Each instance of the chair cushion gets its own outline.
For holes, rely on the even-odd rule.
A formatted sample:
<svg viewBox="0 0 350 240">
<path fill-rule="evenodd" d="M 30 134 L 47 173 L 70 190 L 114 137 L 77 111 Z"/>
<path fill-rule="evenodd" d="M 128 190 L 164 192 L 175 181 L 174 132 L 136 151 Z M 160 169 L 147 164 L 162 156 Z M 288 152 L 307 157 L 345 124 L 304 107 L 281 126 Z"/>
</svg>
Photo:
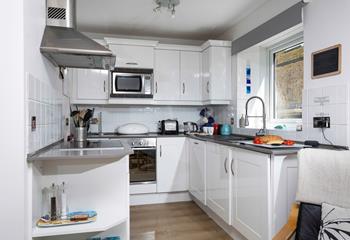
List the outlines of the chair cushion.
<svg viewBox="0 0 350 240">
<path fill-rule="evenodd" d="M 316 205 L 307 203 L 301 203 L 300 206 L 297 226 L 296 235 L 296 240 L 317 240 L 318 238 L 320 228 L 321 224 L 321 215 L 322 209 L 320 205 Z"/>
<path fill-rule="evenodd" d="M 346 240 L 350 239 L 350 209 L 347 209 L 327 204 L 328 203 L 322 203 L 322 217 L 321 226 L 319 234 L 319 240 L 329 239 L 336 240 Z"/>
</svg>

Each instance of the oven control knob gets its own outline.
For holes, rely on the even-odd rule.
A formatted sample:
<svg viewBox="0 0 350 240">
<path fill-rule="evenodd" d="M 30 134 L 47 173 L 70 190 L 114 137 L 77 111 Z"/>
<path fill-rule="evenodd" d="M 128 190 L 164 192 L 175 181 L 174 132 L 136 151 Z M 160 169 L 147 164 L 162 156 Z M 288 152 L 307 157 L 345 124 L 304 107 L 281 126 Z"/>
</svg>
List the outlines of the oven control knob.
<svg viewBox="0 0 350 240">
<path fill-rule="evenodd" d="M 135 142 L 132 142 L 131 145 L 134 146 L 135 146 Z"/>
<path fill-rule="evenodd" d="M 141 146 L 145 145 L 145 143 L 142 139 L 139 143 Z"/>
</svg>

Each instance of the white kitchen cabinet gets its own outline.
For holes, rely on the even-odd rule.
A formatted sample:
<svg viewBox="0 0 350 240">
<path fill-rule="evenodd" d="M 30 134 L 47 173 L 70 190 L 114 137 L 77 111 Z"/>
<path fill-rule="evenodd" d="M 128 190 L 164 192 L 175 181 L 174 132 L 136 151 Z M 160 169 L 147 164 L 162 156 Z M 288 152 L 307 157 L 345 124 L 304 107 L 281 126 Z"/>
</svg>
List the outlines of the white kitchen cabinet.
<svg viewBox="0 0 350 240">
<path fill-rule="evenodd" d="M 233 176 L 232 181 L 232 224 L 242 235 L 251 240 L 262 240 L 271 239 L 271 220 L 270 191 L 270 156 L 268 155 L 241 149 L 233 149 L 233 155 L 231 168 Z"/>
<path fill-rule="evenodd" d="M 162 193 L 188 191 L 189 187 L 188 182 L 188 160 L 187 151 L 186 138 L 169 137 L 171 138 L 158 138 L 157 141 L 157 192 Z"/>
<path fill-rule="evenodd" d="M 226 146 L 208 142 L 206 146 L 206 202 L 208 207 L 220 217 L 228 224 L 230 224 L 230 174 L 231 176 L 230 167 L 231 160 L 230 157 L 230 148 Z"/>
<path fill-rule="evenodd" d="M 203 64 L 202 75 L 203 79 L 202 92 L 203 101 L 213 104 L 228 101 L 230 101 L 231 97 L 231 53 L 229 47 L 214 46 L 210 46 L 204 50 L 202 54 L 202 60 Z"/>
<path fill-rule="evenodd" d="M 104 102 L 108 100 L 109 90 L 109 86 L 108 82 L 109 78 L 109 70 L 81 69 L 72 69 L 71 71 L 73 72 L 71 82 L 72 80 L 71 103 L 99 103 Z"/>
<path fill-rule="evenodd" d="M 154 67 L 154 47 L 152 46 L 127 45 L 126 45 L 110 44 L 109 47 L 116 56 L 116 67 L 123 68 L 142 68 L 153 69 Z"/>
<path fill-rule="evenodd" d="M 272 205 L 275 208 L 274 219 L 272 227 L 272 235 L 277 234 L 280 229 L 286 224 L 291 208 L 292 204 L 295 202 L 296 196 L 298 177 L 298 162 L 297 155 L 288 155 L 286 156 L 272 156 L 271 161 L 271 170 L 272 194 L 273 198 Z"/>
<path fill-rule="evenodd" d="M 190 155 L 189 164 L 189 190 L 192 195 L 205 205 L 206 203 L 206 193 L 205 189 L 206 189 L 205 175 L 206 169 L 205 171 L 205 166 L 206 156 L 205 158 L 206 150 L 206 143 L 203 141 L 193 140 L 195 139 L 189 139 L 189 157 Z"/>
<path fill-rule="evenodd" d="M 201 93 L 202 84 L 201 86 L 201 53 L 197 52 L 185 51 L 181 51 L 180 56 L 180 72 L 181 90 L 180 99 L 186 101 L 201 101 L 202 98 Z"/>
<path fill-rule="evenodd" d="M 28 172 L 30 175 L 28 183 L 30 190 L 28 196 L 28 200 L 31 207 L 30 217 L 33 221 L 31 230 L 32 230 L 31 236 L 25 239 L 76 239 L 87 239 L 87 237 L 99 237 L 111 235 L 119 236 L 123 239 L 130 239 L 129 232 L 130 213 L 129 202 L 129 158 L 126 156 L 120 159 L 106 160 L 98 158 L 80 159 L 78 158 L 61 160 L 48 160 L 43 157 L 28 164 Z M 94 210 L 97 212 L 98 216 L 95 222 L 88 224 L 80 224 L 64 227 L 41 228 L 36 226 L 36 221 L 42 216 L 46 214 L 45 208 L 48 204 L 43 197 L 43 189 L 51 186 L 53 182 L 60 185 L 63 181 L 67 184 L 66 193 L 68 197 L 68 203 L 69 211 Z"/>
<path fill-rule="evenodd" d="M 210 94 L 210 75 L 209 56 L 209 49 L 206 49 L 206 50 L 202 52 L 202 100 L 205 101 L 209 101 L 210 97 L 209 92 Z"/>
<path fill-rule="evenodd" d="M 154 81 L 155 79 L 154 88 L 154 99 L 161 101 L 173 101 L 180 100 L 180 51 L 176 50 L 169 50 L 157 49 L 155 52 L 155 58 Z"/>
</svg>

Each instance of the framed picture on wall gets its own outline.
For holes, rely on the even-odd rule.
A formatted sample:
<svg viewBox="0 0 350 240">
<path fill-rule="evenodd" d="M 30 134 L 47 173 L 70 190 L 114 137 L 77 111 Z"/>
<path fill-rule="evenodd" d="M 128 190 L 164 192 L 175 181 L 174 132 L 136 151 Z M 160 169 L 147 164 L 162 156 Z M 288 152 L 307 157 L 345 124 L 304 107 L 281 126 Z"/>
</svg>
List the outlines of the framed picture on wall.
<svg viewBox="0 0 350 240">
<path fill-rule="evenodd" d="M 342 53 L 342 48 L 341 44 L 337 44 L 339 45 L 332 46 L 313 53 L 312 54 L 312 79 L 316 79 L 331 76 L 336 75 L 341 73 Z"/>
</svg>

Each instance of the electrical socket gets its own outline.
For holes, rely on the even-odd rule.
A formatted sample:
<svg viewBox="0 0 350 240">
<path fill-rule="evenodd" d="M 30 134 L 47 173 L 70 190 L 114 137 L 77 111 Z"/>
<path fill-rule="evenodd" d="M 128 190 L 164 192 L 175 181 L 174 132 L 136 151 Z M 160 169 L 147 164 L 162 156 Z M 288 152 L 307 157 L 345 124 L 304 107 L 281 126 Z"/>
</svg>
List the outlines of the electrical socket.
<svg viewBox="0 0 350 240">
<path fill-rule="evenodd" d="M 330 128 L 330 117 L 314 117 L 313 120 L 313 127 L 316 128 Z"/>
</svg>

